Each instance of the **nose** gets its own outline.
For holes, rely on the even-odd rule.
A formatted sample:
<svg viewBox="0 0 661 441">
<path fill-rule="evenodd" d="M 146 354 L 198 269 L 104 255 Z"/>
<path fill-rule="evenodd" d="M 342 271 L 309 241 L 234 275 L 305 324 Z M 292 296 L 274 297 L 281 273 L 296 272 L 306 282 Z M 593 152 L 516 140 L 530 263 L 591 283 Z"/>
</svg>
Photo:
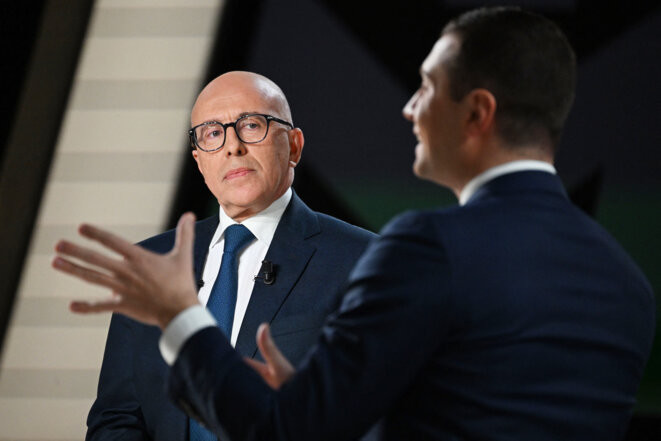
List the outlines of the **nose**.
<svg viewBox="0 0 661 441">
<path fill-rule="evenodd" d="M 233 156 L 231 155 L 240 156 L 247 154 L 247 149 L 245 145 L 239 138 L 236 132 L 236 128 L 233 126 L 226 128 L 226 136 L 224 148 L 226 156 Z"/>
<path fill-rule="evenodd" d="M 413 114 L 419 95 L 419 91 L 417 91 L 409 100 L 406 104 L 402 110 L 402 114 L 404 118 L 410 121 L 413 121 Z"/>
</svg>

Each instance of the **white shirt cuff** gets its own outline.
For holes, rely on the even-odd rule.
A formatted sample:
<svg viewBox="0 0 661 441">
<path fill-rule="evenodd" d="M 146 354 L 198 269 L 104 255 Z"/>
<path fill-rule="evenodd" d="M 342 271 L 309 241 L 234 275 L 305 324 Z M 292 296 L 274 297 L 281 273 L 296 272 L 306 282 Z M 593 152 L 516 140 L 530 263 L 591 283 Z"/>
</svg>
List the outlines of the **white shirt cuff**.
<svg viewBox="0 0 661 441">
<path fill-rule="evenodd" d="M 184 343 L 197 332 L 204 328 L 212 326 L 217 326 L 217 322 L 208 310 L 203 305 L 194 305 L 179 313 L 168 325 L 163 332 L 159 342 L 159 348 L 162 356 L 168 365 L 173 365 Z"/>
</svg>

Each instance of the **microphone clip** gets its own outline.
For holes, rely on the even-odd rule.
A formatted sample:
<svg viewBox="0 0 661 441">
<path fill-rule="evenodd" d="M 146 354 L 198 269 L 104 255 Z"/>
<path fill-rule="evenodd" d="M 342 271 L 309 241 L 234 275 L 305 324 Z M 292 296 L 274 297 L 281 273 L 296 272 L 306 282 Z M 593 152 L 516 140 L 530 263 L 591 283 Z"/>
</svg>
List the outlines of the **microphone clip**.
<svg viewBox="0 0 661 441">
<path fill-rule="evenodd" d="M 275 280 L 275 274 L 274 267 L 273 263 L 267 260 L 263 260 L 258 274 L 254 278 L 255 281 L 260 280 L 266 285 L 272 285 Z"/>
</svg>

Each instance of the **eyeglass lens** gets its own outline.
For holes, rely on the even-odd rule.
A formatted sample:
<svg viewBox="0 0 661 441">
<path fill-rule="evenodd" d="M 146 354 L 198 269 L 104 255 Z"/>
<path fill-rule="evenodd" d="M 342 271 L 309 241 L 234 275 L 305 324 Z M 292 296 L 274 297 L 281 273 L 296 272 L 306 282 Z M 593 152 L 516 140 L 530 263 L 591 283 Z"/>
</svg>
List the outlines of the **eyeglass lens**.
<svg viewBox="0 0 661 441">
<path fill-rule="evenodd" d="M 248 115 L 238 119 L 235 123 L 235 130 L 240 140 L 246 143 L 254 143 L 263 140 L 267 134 L 268 122 L 264 116 L 258 115 Z M 215 123 L 211 123 L 200 126 L 195 129 L 195 134 L 198 145 L 205 150 L 211 150 L 219 148 L 225 142 L 225 129 L 221 124 Z"/>
</svg>

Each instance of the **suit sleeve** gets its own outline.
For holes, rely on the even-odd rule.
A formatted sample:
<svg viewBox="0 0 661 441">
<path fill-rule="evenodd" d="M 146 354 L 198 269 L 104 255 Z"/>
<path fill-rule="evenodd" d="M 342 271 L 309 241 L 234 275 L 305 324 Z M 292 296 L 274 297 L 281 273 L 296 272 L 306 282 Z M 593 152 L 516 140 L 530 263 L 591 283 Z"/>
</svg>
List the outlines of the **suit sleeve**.
<svg viewBox="0 0 661 441">
<path fill-rule="evenodd" d="M 133 379 L 132 321 L 123 316 L 115 314 L 111 320 L 98 387 L 97 397 L 89 413 L 87 422 L 88 428 L 86 440 L 91 441 L 113 440 L 134 441 L 152 440 L 145 428 L 143 418 L 134 388 Z"/>
<path fill-rule="evenodd" d="M 170 374 L 169 384 L 171 396 L 180 406 L 197 415 L 205 424 L 218 433 L 223 429 L 235 440 L 340 440 L 357 438 L 394 406 L 442 343 L 441 335 L 447 331 L 449 314 L 450 268 L 441 246 L 417 231 L 425 231 L 424 221 L 413 216 L 408 216 L 395 222 L 385 229 L 381 238 L 372 243 L 351 274 L 347 291 L 340 308 L 326 323 L 314 351 L 299 367 L 298 374 L 278 391 L 271 390 L 235 353 L 218 328 L 207 328 L 197 333 L 185 344 Z"/>
</svg>

